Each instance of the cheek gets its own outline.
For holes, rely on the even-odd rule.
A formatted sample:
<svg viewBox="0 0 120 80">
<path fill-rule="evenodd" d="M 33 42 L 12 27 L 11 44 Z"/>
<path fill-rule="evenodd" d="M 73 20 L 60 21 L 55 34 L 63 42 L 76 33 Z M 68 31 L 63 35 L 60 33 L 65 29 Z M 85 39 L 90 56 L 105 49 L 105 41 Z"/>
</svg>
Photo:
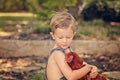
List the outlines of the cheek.
<svg viewBox="0 0 120 80">
<path fill-rule="evenodd" d="M 55 41 L 55 43 L 60 45 L 61 43 L 61 41 L 56 39 L 54 39 Z"/>
<path fill-rule="evenodd" d="M 66 42 L 71 43 L 72 41 L 72 39 L 70 39 Z"/>
</svg>

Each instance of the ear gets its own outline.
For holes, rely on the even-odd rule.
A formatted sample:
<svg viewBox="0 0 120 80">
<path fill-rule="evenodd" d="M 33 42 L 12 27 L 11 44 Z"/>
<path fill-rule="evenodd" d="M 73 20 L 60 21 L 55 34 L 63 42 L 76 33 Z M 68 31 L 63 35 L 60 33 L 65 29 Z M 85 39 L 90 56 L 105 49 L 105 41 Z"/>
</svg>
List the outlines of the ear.
<svg viewBox="0 0 120 80">
<path fill-rule="evenodd" d="M 53 40 L 54 38 L 55 40 L 54 33 L 53 32 L 50 32 L 50 34 Z"/>
<path fill-rule="evenodd" d="M 74 32 L 74 36 L 76 33 L 77 32 Z"/>
<path fill-rule="evenodd" d="M 73 55 L 69 56 L 67 60 L 69 60 L 66 62 L 71 63 L 72 59 L 73 61 L 73 56 L 71 56 Z"/>
</svg>

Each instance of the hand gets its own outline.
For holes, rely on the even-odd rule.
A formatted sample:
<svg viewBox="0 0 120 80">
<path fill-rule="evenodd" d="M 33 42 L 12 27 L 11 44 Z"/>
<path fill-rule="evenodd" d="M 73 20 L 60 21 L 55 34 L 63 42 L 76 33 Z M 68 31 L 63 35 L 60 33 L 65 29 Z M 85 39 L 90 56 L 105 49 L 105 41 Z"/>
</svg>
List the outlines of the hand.
<svg viewBox="0 0 120 80">
<path fill-rule="evenodd" d="M 89 73 L 90 78 L 96 78 L 97 74 L 98 74 L 98 70 L 96 66 L 93 66 L 91 65 L 92 68 L 90 74 Z"/>
</svg>

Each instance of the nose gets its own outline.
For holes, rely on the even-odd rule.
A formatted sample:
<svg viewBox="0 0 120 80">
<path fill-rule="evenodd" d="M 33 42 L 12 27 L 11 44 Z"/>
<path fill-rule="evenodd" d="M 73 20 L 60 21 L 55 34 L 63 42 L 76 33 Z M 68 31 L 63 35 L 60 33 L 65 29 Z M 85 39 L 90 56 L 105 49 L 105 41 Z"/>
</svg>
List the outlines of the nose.
<svg viewBox="0 0 120 80">
<path fill-rule="evenodd" d="M 64 43 L 68 41 L 67 40 L 65 37 L 63 40 Z"/>
</svg>

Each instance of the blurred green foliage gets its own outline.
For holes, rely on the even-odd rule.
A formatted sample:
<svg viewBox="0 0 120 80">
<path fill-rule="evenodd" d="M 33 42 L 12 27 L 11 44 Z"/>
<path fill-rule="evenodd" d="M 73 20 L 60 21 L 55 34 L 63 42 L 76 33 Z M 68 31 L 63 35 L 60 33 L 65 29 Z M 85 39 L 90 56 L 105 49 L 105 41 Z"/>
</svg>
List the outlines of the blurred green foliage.
<svg viewBox="0 0 120 80">
<path fill-rule="evenodd" d="M 97 19 L 101 19 L 108 22 L 112 21 L 119 22 L 120 22 L 120 1 L 118 0 L 85 0 L 89 2 L 86 2 L 86 5 L 83 10 L 82 13 L 84 20 L 88 21 L 91 20 Z"/>
<path fill-rule="evenodd" d="M 86 36 L 99 38 L 104 37 L 108 37 L 111 39 L 116 39 L 116 37 L 120 35 L 119 31 L 120 31 L 119 25 L 115 26 L 116 27 L 108 28 L 111 26 L 110 23 L 110 22 L 114 21 L 116 22 L 120 22 L 120 1 L 118 0 L 59 0 L 55 1 L 51 0 L 0 0 L 0 12 L 25 12 L 30 12 L 38 15 L 35 17 L 15 17 L 17 16 L 12 17 L 5 15 L 7 16 L 0 16 L 0 30 L 9 31 L 16 31 L 17 29 L 17 25 L 20 25 L 22 29 L 27 31 L 28 27 L 33 33 L 38 33 L 49 34 L 50 30 L 49 26 L 50 20 L 54 12 L 59 11 L 67 11 L 69 12 L 75 17 L 79 24 L 79 27 L 77 32 L 75 36 L 76 39 L 82 37 Z M 27 24 L 21 23 L 22 22 L 27 22 Z"/>
<path fill-rule="evenodd" d="M 78 28 L 76 32 L 74 40 L 75 39 L 83 39 L 87 37 L 90 38 L 102 39 L 101 40 L 105 38 L 109 38 L 111 40 L 116 40 L 119 35 L 120 37 L 120 26 L 116 25 L 117 26 L 110 26 L 109 23 L 107 23 L 100 19 L 96 19 L 92 21 L 87 21 L 87 22 L 82 20 L 78 20 L 79 24 L 78 23 Z M 49 34 L 50 30 L 50 26 L 48 21 L 40 21 L 33 17 L 14 17 L 8 16 L 10 17 L 6 16 L 8 17 L 0 17 L 0 30 L 4 31 L 13 32 L 17 32 L 18 28 L 17 30 L 17 26 L 20 26 L 22 30 L 22 33 L 26 33 L 29 29 L 30 31 L 30 32 L 38 34 L 42 33 L 43 34 Z M 27 22 L 26 24 L 23 22 Z"/>
<path fill-rule="evenodd" d="M 77 1 L 78 0 L 56 0 L 58 1 L 50 0 L 27 0 L 27 2 L 28 6 L 27 6 L 29 11 L 38 15 L 37 18 L 40 20 L 44 20 L 42 21 L 49 20 L 51 17 L 53 12 L 54 13 L 56 11 L 66 11 L 67 10 L 66 7 L 73 6 L 74 6 Z"/>
<path fill-rule="evenodd" d="M 81 17 L 85 20 L 92 20 L 97 18 L 101 19 L 105 21 L 118 21 L 119 23 L 120 19 L 120 1 L 118 0 L 56 0 L 58 1 L 50 0 L 0 0 L 0 12 L 30 12 L 37 14 L 38 16 L 37 18 L 40 20 L 45 21 L 50 19 L 52 15 L 55 11 L 67 11 L 71 13 L 76 19 L 80 19 Z"/>
</svg>

